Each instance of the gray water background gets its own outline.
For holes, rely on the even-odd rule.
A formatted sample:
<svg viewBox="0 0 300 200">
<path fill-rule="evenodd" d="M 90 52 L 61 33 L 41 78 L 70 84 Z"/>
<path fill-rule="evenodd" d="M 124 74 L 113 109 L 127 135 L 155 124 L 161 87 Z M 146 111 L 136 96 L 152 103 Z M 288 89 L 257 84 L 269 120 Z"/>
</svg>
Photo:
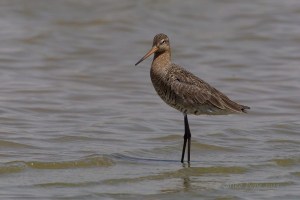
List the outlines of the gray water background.
<svg viewBox="0 0 300 200">
<path fill-rule="evenodd" d="M 191 199 L 215 199 L 219 200 L 254 199 L 300 199 L 300 135 L 300 1 L 296 0 L 195 0 L 187 1 L 123 0 L 59 0 L 50 1 L 42 0 L 1 0 L 0 5 L 0 186 L 0 199 Z M 146 60 L 137 67 L 133 65 L 151 48 L 153 36 L 161 31 L 170 37 L 173 60 L 237 101 L 251 107 L 249 114 L 222 116 L 189 116 L 192 135 L 191 167 L 179 163 L 183 139 L 183 115 L 164 104 L 154 91 L 149 75 L 151 59 Z"/>
</svg>

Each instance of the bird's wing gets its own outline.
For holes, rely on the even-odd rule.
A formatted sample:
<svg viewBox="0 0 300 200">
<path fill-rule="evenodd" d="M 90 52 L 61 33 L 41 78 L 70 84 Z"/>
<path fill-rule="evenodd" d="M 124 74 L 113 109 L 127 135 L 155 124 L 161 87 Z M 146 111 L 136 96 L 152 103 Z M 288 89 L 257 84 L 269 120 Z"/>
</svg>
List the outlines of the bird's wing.
<svg viewBox="0 0 300 200">
<path fill-rule="evenodd" d="M 169 84 L 172 90 L 179 97 L 185 102 L 194 106 L 200 106 L 206 104 L 214 106 L 220 109 L 226 109 L 225 103 L 222 99 L 223 94 L 214 88 L 204 81 L 200 79 L 191 73 L 180 67 L 175 64 L 169 72 L 170 73 L 168 77 L 170 77 Z"/>
</svg>

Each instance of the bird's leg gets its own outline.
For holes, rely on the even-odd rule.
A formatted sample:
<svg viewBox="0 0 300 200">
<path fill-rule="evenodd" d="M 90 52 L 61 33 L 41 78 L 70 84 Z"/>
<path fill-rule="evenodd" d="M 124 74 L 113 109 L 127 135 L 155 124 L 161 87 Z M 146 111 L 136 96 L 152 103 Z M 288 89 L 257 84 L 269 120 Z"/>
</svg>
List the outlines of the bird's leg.
<svg viewBox="0 0 300 200">
<path fill-rule="evenodd" d="M 185 162 L 184 161 L 185 149 L 186 148 L 187 136 L 186 138 L 184 134 L 184 140 L 182 152 L 181 163 Z"/>
<path fill-rule="evenodd" d="M 190 161 L 190 156 L 191 140 L 191 135 L 189 127 L 187 115 L 185 113 L 184 115 L 184 121 L 185 129 L 184 140 L 182 152 L 181 162 L 183 163 L 185 152 L 186 144 L 188 141 L 188 164 Z"/>
<path fill-rule="evenodd" d="M 190 157 L 191 141 L 191 134 L 188 121 L 188 120 L 186 113 L 184 117 L 185 125 L 185 135 L 187 135 L 188 145 L 188 163 L 190 163 Z"/>
</svg>

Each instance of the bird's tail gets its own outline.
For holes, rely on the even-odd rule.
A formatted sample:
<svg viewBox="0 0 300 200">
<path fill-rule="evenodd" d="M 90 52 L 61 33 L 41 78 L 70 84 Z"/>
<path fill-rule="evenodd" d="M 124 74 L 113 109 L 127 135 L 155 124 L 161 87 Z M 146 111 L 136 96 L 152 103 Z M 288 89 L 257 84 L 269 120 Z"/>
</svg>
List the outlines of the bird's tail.
<svg viewBox="0 0 300 200">
<path fill-rule="evenodd" d="M 250 108 L 249 106 L 240 105 L 241 107 L 242 112 L 247 113 L 247 109 L 251 109 Z"/>
<path fill-rule="evenodd" d="M 250 109 L 250 107 L 243 105 L 237 103 L 231 100 L 226 96 L 224 94 L 223 99 L 223 100 L 226 104 L 224 105 L 229 109 L 236 112 L 242 112 L 247 113 L 247 109 Z"/>
</svg>

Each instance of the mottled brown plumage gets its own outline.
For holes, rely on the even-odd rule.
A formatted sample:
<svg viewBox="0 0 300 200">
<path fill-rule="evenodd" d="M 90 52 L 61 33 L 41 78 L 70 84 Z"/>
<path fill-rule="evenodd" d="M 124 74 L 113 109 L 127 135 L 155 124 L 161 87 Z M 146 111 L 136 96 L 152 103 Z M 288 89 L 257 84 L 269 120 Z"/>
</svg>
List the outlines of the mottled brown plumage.
<svg viewBox="0 0 300 200">
<path fill-rule="evenodd" d="M 200 114 L 214 115 L 246 112 L 246 110 L 250 108 L 247 106 L 241 105 L 231 100 L 225 95 L 207 83 L 183 68 L 175 64 L 171 63 L 171 52 L 169 38 L 164 34 L 158 34 L 154 37 L 152 49 L 141 59 L 135 64 L 137 65 L 152 54 L 155 53 L 151 67 L 150 74 L 153 85 L 156 91 L 165 103 L 178 110 L 185 115 L 186 132 L 185 137 L 189 140 L 190 136 L 186 114 L 202 115 Z M 182 163 L 184 158 L 185 140 L 182 158 Z"/>
</svg>

